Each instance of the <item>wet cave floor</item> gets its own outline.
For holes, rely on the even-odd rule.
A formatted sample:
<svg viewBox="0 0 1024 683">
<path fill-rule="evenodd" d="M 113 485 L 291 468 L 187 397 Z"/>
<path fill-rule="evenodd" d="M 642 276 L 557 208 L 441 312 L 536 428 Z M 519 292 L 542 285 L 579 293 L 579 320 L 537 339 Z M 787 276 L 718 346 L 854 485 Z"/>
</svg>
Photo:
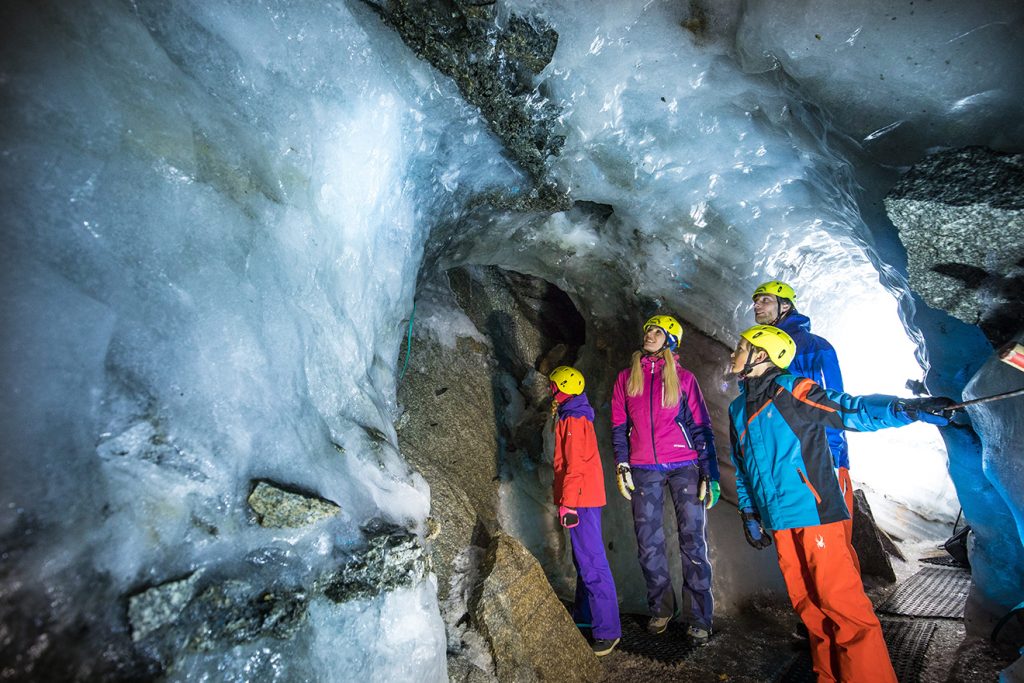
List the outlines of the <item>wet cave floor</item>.
<svg viewBox="0 0 1024 683">
<path fill-rule="evenodd" d="M 645 632 L 646 616 L 622 614 L 623 640 L 615 651 L 601 660 L 605 681 L 626 681 L 633 683 L 676 681 L 708 682 L 735 682 L 812 683 L 816 680 L 811 668 L 807 642 L 796 635 L 797 618 L 788 603 L 782 603 L 772 595 L 751 602 L 740 614 L 716 618 L 716 632 L 705 647 L 693 647 L 687 643 L 684 624 L 674 621 L 665 633 L 654 637 Z M 915 557 L 906 562 L 894 562 L 898 579 L 896 584 L 866 587 L 883 627 L 893 664 L 901 683 L 947 683 L 997 681 L 1000 671 L 1012 663 L 1016 656 L 1013 646 L 994 646 L 984 639 L 966 637 L 962 618 L 925 617 L 888 613 L 879 609 L 893 606 L 896 592 L 902 588 L 905 596 L 913 579 L 922 569 L 934 573 L 935 569 Z M 957 572 L 952 568 L 941 568 L 948 572 Z"/>
</svg>

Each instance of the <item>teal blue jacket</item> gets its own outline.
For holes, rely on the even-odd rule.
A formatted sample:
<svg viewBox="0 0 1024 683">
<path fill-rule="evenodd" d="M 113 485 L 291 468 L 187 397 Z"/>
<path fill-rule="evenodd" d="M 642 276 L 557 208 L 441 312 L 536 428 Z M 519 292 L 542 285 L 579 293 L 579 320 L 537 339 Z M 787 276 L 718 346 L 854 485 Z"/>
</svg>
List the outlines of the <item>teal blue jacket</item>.
<svg viewBox="0 0 1024 683">
<path fill-rule="evenodd" d="M 902 412 L 896 413 L 893 408 L 896 396 L 852 396 L 839 391 L 824 389 L 811 380 L 773 369 L 764 375 L 740 382 L 740 396 L 730 404 L 731 457 L 736 468 L 736 483 L 739 507 L 756 509 L 765 528 L 778 530 L 820 525 L 849 519 L 849 515 L 837 479 L 826 428 L 865 431 L 902 426 L 913 421 Z"/>
</svg>

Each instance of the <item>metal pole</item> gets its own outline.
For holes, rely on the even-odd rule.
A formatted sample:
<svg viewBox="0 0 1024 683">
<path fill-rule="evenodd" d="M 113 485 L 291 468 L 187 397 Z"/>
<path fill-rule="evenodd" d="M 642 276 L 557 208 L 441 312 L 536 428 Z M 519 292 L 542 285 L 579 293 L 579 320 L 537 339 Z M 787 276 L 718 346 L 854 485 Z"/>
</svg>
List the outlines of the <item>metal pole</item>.
<svg viewBox="0 0 1024 683">
<path fill-rule="evenodd" d="M 972 405 L 996 401 L 1020 395 L 1024 395 L 1024 388 L 986 397 L 978 398 L 966 401 L 949 406 L 943 410 L 953 410 Z"/>
</svg>

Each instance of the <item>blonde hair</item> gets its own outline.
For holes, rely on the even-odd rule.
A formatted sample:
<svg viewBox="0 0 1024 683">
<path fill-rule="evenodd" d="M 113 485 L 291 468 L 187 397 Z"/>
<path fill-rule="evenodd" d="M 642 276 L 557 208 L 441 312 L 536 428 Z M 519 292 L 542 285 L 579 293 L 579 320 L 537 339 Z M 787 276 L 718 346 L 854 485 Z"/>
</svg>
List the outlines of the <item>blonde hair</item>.
<svg viewBox="0 0 1024 683">
<path fill-rule="evenodd" d="M 670 349 L 665 348 L 657 354 L 665 360 L 662 372 L 663 387 L 662 402 L 662 407 L 673 407 L 679 404 L 680 396 L 680 388 L 675 359 L 674 355 Z M 644 384 L 643 371 L 641 365 L 642 353 L 636 350 L 632 356 L 630 373 L 627 385 L 627 395 L 634 397 L 642 394 Z"/>
</svg>

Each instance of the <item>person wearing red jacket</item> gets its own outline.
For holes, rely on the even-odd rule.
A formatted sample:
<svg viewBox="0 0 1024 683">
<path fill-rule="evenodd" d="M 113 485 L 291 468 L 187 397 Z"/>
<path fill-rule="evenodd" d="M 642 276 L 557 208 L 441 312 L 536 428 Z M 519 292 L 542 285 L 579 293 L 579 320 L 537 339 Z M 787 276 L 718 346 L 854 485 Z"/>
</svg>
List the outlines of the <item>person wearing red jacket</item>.
<svg viewBox="0 0 1024 683">
<path fill-rule="evenodd" d="M 592 649 L 597 656 L 608 655 L 620 641 L 621 633 L 617 594 L 605 552 L 601 524 L 601 509 L 606 503 L 603 472 L 593 423 L 594 413 L 585 394 L 583 376 L 576 368 L 561 365 L 550 373 L 550 387 L 554 397 L 553 411 L 555 419 L 553 500 L 559 507 L 559 523 L 569 530 L 577 579 L 573 615 L 577 624 L 592 624 Z"/>
</svg>

